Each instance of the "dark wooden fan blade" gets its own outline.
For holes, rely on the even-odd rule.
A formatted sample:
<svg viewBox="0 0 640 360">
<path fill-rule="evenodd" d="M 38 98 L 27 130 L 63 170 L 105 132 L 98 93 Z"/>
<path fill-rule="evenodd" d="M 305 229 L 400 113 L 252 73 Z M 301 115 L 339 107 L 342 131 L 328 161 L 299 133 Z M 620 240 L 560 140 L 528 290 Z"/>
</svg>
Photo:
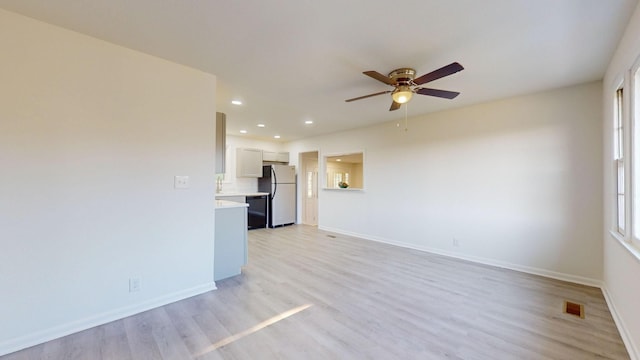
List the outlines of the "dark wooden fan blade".
<svg viewBox="0 0 640 360">
<path fill-rule="evenodd" d="M 389 93 L 393 92 L 390 90 L 388 91 L 384 91 L 377 93 L 367 95 L 354 98 L 345 100 L 346 102 L 350 102 L 366 98 L 380 95 Z"/>
<path fill-rule="evenodd" d="M 384 83 L 393 86 L 395 85 L 395 81 L 394 81 L 388 77 L 376 71 L 366 71 L 362 73 Z"/>
<path fill-rule="evenodd" d="M 389 110 L 389 111 L 393 111 L 399 109 L 401 106 L 401 104 L 394 101 L 393 101 L 391 106 Z"/>
<path fill-rule="evenodd" d="M 460 71 L 464 69 L 459 63 L 455 62 L 448 65 L 426 74 L 415 79 L 412 81 L 417 85 L 419 85 L 427 83 L 455 73 Z"/>
<path fill-rule="evenodd" d="M 419 89 L 415 89 L 415 92 L 422 95 L 426 95 L 438 97 L 443 98 L 452 99 L 456 97 L 461 93 L 458 92 L 448 91 L 436 89 L 426 88 L 417 88 Z"/>
</svg>

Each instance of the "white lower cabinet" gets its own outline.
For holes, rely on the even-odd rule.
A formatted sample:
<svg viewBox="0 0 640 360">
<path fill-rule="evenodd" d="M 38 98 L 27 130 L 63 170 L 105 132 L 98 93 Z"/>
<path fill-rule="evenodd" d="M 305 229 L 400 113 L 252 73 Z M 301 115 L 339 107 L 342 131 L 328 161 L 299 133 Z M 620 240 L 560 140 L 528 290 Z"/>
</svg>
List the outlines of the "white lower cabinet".
<svg viewBox="0 0 640 360">
<path fill-rule="evenodd" d="M 247 206 L 237 206 L 235 207 L 228 207 L 216 208 L 215 213 L 214 277 L 215 281 L 220 280 L 240 274 L 242 266 L 246 265 L 248 261 L 247 220 Z"/>
</svg>

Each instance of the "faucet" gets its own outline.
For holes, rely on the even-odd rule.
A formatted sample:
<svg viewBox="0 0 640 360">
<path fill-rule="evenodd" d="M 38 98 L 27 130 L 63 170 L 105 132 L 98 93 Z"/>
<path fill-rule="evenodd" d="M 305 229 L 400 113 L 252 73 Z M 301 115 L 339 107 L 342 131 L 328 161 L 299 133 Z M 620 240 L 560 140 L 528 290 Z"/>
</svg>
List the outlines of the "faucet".
<svg viewBox="0 0 640 360">
<path fill-rule="evenodd" d="M 221 193 L 222 191 L 222 181 L 223 183 L 222 177 L 217 177 L 216 182 L 216 193 Z"/>
</svg>

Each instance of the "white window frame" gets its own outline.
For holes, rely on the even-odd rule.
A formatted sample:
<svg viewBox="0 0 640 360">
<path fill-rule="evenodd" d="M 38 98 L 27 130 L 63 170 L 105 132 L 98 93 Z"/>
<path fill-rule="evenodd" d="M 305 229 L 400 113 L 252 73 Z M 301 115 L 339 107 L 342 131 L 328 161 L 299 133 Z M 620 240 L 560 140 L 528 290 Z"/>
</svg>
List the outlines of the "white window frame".
<svg viewBox="0 0 640 360">
<path fill-rule="evenodd" d="M 626 91 L 626 105 L 627 117 L 631 126 L 630 139 L 629 143 L 630 147 L 630 159 L 629 164 L 630 170 L 628 180 L 630 184 L 631 196 L 627 197 L 631 199 L 628 220 L 631 227 L 630 235 L 627 239 L 637 248 L 640 249 L 640 56 L 629 71 L 627 84 L 630 91 Z"/>
<path fill-rule="evenodd" d="M 615 89 L 613 97 L 613 149 L 612 166 L 613 164 L 614 207 L 613 228 L 616 233 L 626 239 L 629 232 L 629 223 L 628 219 L 629 211 L 629 194 L 627 185 L 629 181 L 627 161 L 629 152 L 628 151 L 628 128 L 624 109 L 626 104 L 625 95 L 628 91 L 625 90 L 626 82 L 622 81 Z M 621 219 L 620 213 L 622 209 L 623 215 Z M 622 171 L 622 180 L 619 178 Z M 620 201 L 624 202 L 621 207 Z"/>
</svg>

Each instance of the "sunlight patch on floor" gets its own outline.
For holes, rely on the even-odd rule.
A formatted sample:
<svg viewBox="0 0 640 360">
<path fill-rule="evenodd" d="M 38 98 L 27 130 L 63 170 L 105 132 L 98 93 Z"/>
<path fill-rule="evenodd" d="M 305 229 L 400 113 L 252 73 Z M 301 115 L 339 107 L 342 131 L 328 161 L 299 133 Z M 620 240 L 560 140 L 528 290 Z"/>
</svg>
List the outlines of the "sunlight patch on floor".
<svg viewBox="0 0 640 360">
<path fill-rule="evenodd" d="M 284 312 L 271 318 L 264 321 L 248 329 L 228 337 L 217 342 L 211 346 L 205 349 L 202 353 L 198 354 L 198 358 L 199 357 L 231 343 L 265 328 L 271 325 L 307 309 L 313 305 L 311 304 L 307 304 L 292 309 Z"/>
</svg>

